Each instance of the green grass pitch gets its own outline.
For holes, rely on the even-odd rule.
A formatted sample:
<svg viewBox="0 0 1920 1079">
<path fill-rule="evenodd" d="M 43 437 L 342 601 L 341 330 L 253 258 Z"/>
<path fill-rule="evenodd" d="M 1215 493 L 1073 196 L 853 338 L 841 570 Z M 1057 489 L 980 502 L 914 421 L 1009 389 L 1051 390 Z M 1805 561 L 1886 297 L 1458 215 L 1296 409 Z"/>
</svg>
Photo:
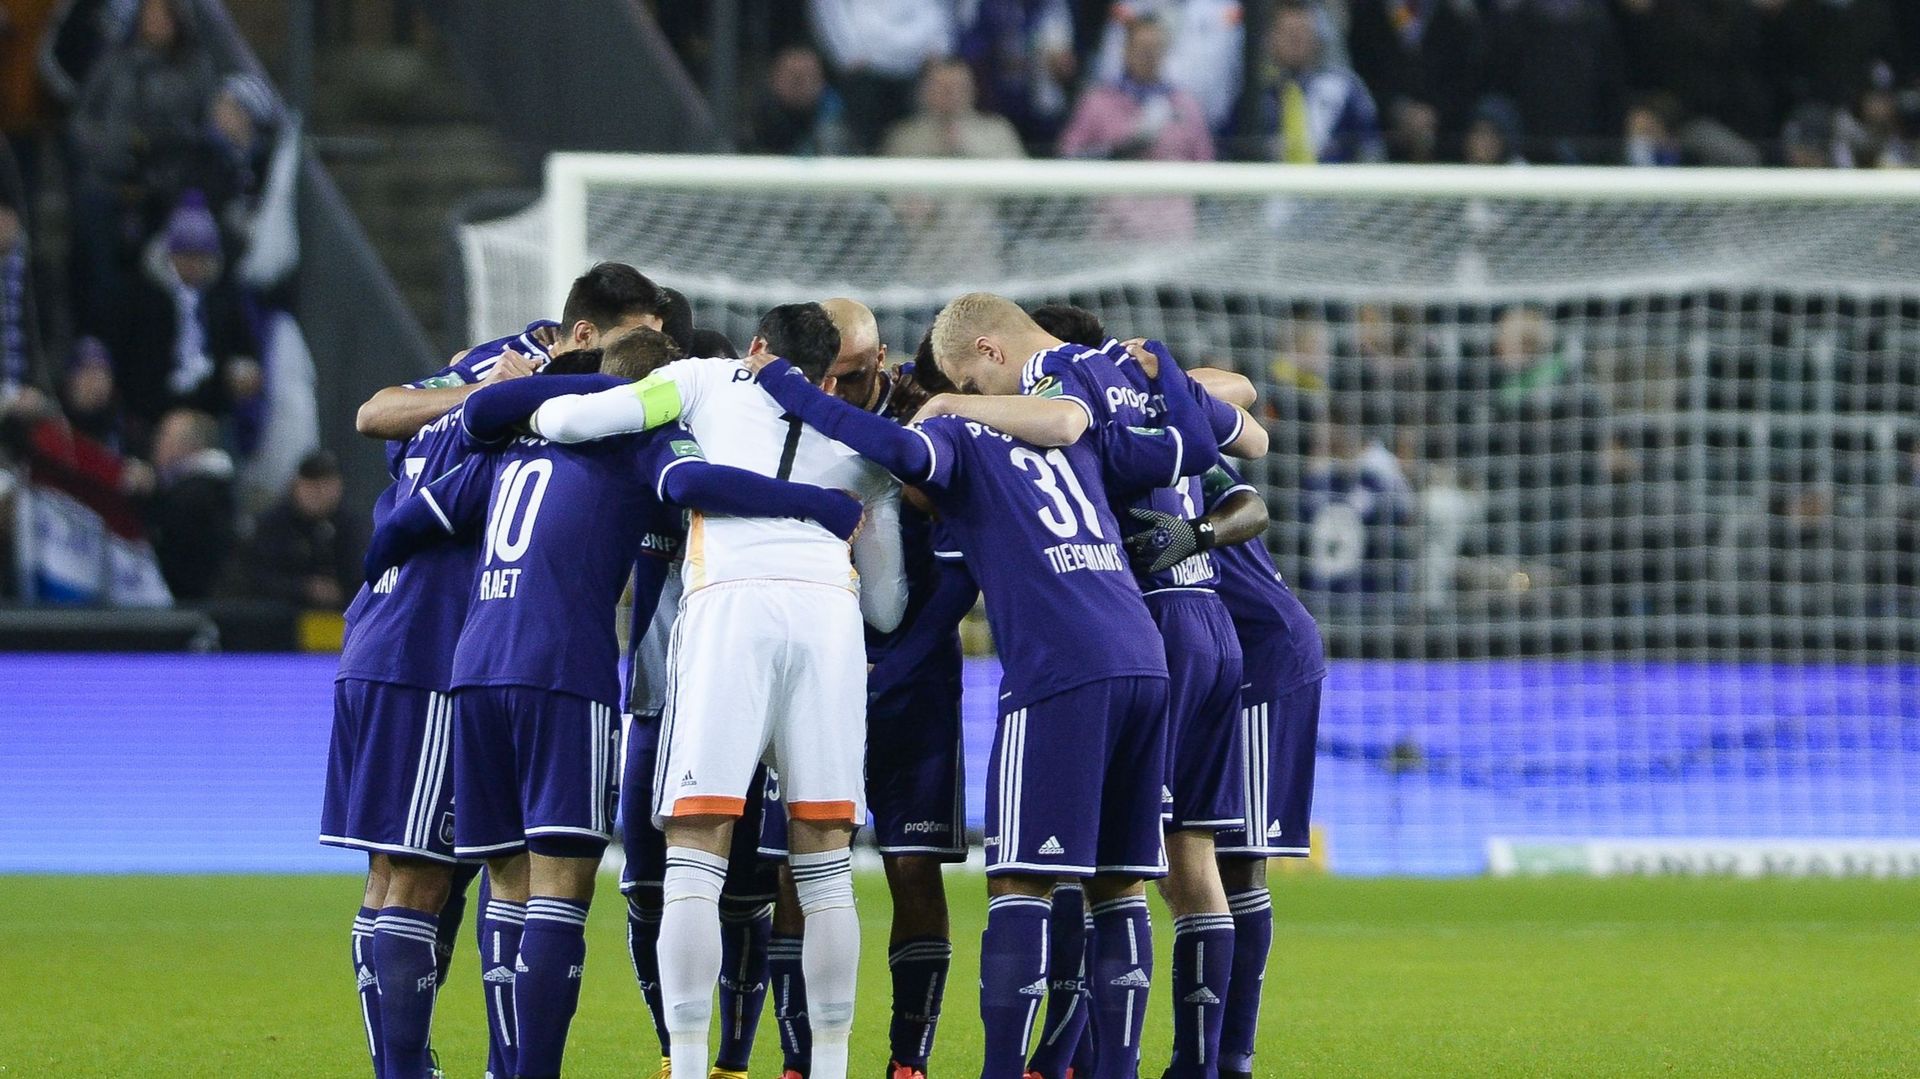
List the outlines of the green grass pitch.
<svg viewBox="0 0 1920 1079">
<path fill-rule="evenodd" d="M 1269 971 L 1259 1075 L 1920 1075 L 1920 884 L 1906 882 L 1630 880 L 1424 881 L 1281 878 L 1276 885 L 1277 939 Z M 359 882 L 343 877 L 0 877 L 0 1076 L 363 1076 L 367 1070 L 345 955 Z M 624 952 L 622 909 L 607 879 L 592 921 L 587 979 L 567 1058 L 569 1075 L 650 1075 L 657 1053 Z M 977 1074 L 976 959 L 985 898 L 979 877 L 951 877 L 957 956 L 932 1075 L 952 1079 Z M 887 998 L 884 945 L 887 899 L 876 875 L 860 880 L 866 931 L 854 1075 L 871 1079 L 884 1065 Z M 481 1006 L 471 953 L 461 953 L 437 1018 L 436 1041 L 450 1077 L 479 1075 L 484 1058 Z M 1167 1054 L 1164 988 L 1158 985 L 1142 1074 L 1157 1077 Z M 753 1079 L 775 1075 L 778 1042 L 763 1028 Z M 1163 927 L 1158 972 L 1168 969 Z"/>
</svg>

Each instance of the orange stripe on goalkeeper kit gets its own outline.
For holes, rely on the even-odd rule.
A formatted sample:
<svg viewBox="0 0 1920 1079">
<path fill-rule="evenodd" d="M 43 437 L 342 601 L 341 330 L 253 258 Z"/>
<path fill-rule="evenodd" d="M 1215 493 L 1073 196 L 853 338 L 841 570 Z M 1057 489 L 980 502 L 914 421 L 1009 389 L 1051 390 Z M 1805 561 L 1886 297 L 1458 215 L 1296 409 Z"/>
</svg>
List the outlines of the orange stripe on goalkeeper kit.
<svg viewBox="0 0 1920 1079">
<path fill-rule="evenodd" d="M 690 592 L 703 586 L 706 573 L 704 542 L 704 515 L 698 511 L 690 511 L 688 533 L 683 566 L 683 590 Z"/>
<path fill-rule="evenodd" d="M 712 815 L 738 817 L 744 813 L 745 799 L 740 797 L 702 795 L 698 796 L 684 796 L 676 799 L 670 816 L 677 817 Z"/>
<path fill-rule="evenodd" d="M 793 801 L 787 803 L 789 816 L 794 819 L 807 821 L 860 823 L 855 814 L 855 804 L 851 801 Z"/>
</svg>

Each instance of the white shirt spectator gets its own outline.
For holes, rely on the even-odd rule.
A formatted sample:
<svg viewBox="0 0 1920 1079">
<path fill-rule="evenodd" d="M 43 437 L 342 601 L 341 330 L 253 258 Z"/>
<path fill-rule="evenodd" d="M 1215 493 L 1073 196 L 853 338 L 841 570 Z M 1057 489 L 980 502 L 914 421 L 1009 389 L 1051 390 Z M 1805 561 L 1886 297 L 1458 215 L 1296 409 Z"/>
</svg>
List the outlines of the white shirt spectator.
<svg viewBox="0 0 1920 1079">
<path fill-rule="evenodd" d="M 810 11 L 817 41 L 836 72 L 865 71 L 888 78 L 909 79 L 917 77 L 926 59 L 951 53 L 954 37 L 954 14 L 951 0 L 810 0 Z"/>
<path fill-rule="evenodd" d="M 1169 83 L 1191 94 L 1201 103 L 1210 128 L 1218 132 L 1227 122 L 1242 84 L 1244 31 L 1242 5 L 1238 0 L 1123 0 L 1113 6 L 1102 40 L 1094 71 L 1096 82 L 1116 83 L 1121 75 L 1126 23 L 1141 16 L 1156 17 L 1168 30 L 1171 37 L 1165 67 Z"/>
</svg>

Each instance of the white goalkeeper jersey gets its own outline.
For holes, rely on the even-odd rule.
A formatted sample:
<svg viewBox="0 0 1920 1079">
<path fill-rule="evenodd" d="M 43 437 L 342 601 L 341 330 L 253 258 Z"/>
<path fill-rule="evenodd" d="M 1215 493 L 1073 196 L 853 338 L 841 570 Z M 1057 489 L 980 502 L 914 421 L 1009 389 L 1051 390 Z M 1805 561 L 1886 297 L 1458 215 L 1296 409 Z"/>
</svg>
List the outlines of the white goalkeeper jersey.
<svg viewBox="0 0 1920 1079">
<path fill-rule="evenodd" d="M 691 514 L 684 553 L 683 582 L 687 596 L 714 584 L 737 580 L 782 579 L 838 585 L 858 592 L 864 618 L 877 629 L 888 632 L 898 624 L 905 607 L 906 583 L 899 528 L 899 483 L 883 469 L 785 413 L 754 381 L 752 374 L 739 360 L 693 357 L 666 365 L 638 384 L 547 401 L 532 417 L 535 432 L 558 442 L 572 442 L 647 429 L 678 419 L 692 431 L 711 463 L 736 467 L 768 476 L 845 491 L 865 504 L 867 514 L 851 546 L 817 523 L 794 518 L 755 518 Z"/>
</svg>

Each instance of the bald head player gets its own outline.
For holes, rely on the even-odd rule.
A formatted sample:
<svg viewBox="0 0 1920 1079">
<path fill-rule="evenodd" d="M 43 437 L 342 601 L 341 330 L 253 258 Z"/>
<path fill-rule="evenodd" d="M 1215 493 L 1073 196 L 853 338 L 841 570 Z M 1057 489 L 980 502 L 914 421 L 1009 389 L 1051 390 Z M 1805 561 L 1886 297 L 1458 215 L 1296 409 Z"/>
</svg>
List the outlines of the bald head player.
<svg viewBox="0 0 1920 1079">
<path fill-rule="evenodd" d="M 864 303 L 845 297 L 835 297 L 820 303 L 842 336 L 840 350 L 827 375 L 835 379 L 835 396 L 868 412 L 883 413 L 891 395 L 892 381 L 884 366 L 888 351 L 881 339 L 875 316 Z"/>
</svg>

